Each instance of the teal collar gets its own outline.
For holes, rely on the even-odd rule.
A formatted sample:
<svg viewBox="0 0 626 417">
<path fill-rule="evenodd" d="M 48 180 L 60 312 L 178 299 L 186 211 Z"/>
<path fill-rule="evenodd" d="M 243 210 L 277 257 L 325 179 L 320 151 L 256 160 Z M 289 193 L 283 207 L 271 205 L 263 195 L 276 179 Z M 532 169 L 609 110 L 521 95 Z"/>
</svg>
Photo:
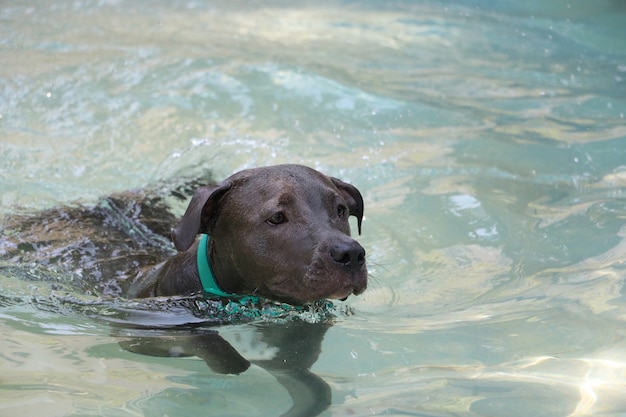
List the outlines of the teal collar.
<svg viewBox="0 0 626 417">
<path fill-rule="evenodd" d="M 214 298 L 215 296 L 222 297 L 232 297 L 234 294 L 227 293 L 222 290 L 217 283 L 210 264 L 208 254 L 208 246 L 209 236 L 206 234 L 202 234 L 198 247 L 197 254 L 197 266 L 203 291 L 204 298 Z"/>
</svg>

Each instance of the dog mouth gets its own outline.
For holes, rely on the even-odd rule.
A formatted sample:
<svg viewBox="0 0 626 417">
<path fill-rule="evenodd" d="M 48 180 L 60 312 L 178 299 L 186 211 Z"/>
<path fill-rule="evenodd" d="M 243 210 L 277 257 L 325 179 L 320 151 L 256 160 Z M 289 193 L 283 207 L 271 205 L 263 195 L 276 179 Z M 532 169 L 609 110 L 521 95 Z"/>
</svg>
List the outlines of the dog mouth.
<svg viewBox="0 0 626 417">
<path fill-rule="evenodd" d="M 365 292 L 367 285 L 367 270 L 364 265 L 357 272 L 345 271 L 333 264 L 330 269 L 326 264 L 313 262 L 302 274 L 296 278 L 292 275 L 284 276 L 283 279 L 277 280 L 264 287 L 264 296 L 285 301 L 292 304 L 309 304 L 323 299 L 345 301 L 352 295 L 357 296 Z"/>
<path fill-rule="evenodd" d="M 334 294 L 328 298 L 334 299 L 337 299 L 341 301 L 346 301 L 349 297 L 349 296 L 353 294 L 353 290 L 348 290 L 350 291 L 345 291 L 341 293 Z"/>
<path fill-rule="evenodd" d="M 323 292 L 315 294 L 308 293 L 304 294 L 295 294 L 287 293 L 279 294 L 275 292 L 267 296 L 268 298 L 294 305 L 312 304 L 313 303 L 323 299 L 345 301 L 352 295 L 358 296 L 364 292 L 366 288 L 364 286 L 352 284 L 348 284 L 332 292 Z"/>
<path fill-rule="evenodd" d="M 365 288 L 358 287 L 354 285 L 349 284 L 327 297 L 331 299 L 336 299 L 342 301 L 346 301 L 351 295 L 355 295 L 355 296 L 359 295 L 365 291 Z"/>
</svg>

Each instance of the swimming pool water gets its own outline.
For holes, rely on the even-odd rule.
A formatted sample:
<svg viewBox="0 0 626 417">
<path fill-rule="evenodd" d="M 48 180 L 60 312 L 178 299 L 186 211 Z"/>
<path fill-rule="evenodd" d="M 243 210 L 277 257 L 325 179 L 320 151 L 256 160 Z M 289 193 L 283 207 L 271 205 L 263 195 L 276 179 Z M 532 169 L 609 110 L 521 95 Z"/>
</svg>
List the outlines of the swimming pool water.
<svg viewBox="0 0 626 417">
<path fill-rule="evenodd" d="M 626 416 L 626 51 L 626 6 L 620 0 L 531 2 L 456 0 L 412 2 L 198 2 L 192 1 L 4 2 L 0 7 L 0 216 L 28 213 L 65 204 L 94 203 L 101 195 L 210 171 L 219 179 L 243 168 L 287 162 L 306 164 L 356 185 L 364 195 L 366 216 L 360 241 L 366 249 L 371 276 L 368 292 L 346 302 L 353 314 L 339 316 L 324 338 L 321 355 L 311 370 L 332 387 L 332 405 L 321 415 L 507 416 Z M 0 271 L 0 368 L 0 414 L 9 416 L 147 415 L 275 416 L 289 410 L 291 399 L 273 377 L 256 366 L 238 376 L 213 374 L 199 358 L 159 358 L 136 355 L 120 348 L 107 323 L 55 304 L 50 285 L 18 278 L 5 263 Z"/>
</svg>

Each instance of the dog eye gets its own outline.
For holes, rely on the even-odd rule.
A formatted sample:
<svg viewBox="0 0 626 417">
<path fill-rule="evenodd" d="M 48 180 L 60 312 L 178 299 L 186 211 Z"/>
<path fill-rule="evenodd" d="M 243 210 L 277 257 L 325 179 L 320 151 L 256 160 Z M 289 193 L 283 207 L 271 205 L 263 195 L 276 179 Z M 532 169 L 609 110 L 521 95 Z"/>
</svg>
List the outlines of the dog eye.
<svg viewBox="0 0 626 417">
<path fill-rule="evenodd" d="M 345 218 L 347 212 L 347 208 L 345 206 L 341 205 L 339 207 L 338 205 L 337 213 L 339 218 Z"/>
<path fill-rule="evenodd" d="M 287 220 L 282 212 L 278 212 L 276 213 L 275 213 L 269 218 L 267 220 L 268 223 L 273 225 L 277 225 L 285 222 Z"/>
</svg>

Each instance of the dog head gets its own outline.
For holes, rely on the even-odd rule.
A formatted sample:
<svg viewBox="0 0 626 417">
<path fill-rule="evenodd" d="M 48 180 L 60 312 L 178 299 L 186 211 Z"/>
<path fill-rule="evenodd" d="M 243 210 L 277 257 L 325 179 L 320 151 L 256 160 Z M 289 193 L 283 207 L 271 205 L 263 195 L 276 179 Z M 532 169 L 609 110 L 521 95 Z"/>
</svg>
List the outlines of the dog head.
<svg viewBox="0 0 626 417">
<path fill-rule="evenodd" d="M 205 233 L 210 236 L 209 259 L 218 284 L 227 292 L 241 294 L 252 294 L 296 304 L 307 303 L 326 298 L 344 299 L 352 294 L 359 295 L 367 287 L 367 272 L 364 248 L 350 236 L 349 216 L 356 216 L 360 235 L 364 208 L 361 194 L 354 186 L 301 165 L 279 165 L 241 171 L 217 185 L 202 187 L 196 191 L 182 219 L 173 232 L 173 238 L 178 251 L 186 251 L 191 247 L 198 233 Z"/>
</svg>

